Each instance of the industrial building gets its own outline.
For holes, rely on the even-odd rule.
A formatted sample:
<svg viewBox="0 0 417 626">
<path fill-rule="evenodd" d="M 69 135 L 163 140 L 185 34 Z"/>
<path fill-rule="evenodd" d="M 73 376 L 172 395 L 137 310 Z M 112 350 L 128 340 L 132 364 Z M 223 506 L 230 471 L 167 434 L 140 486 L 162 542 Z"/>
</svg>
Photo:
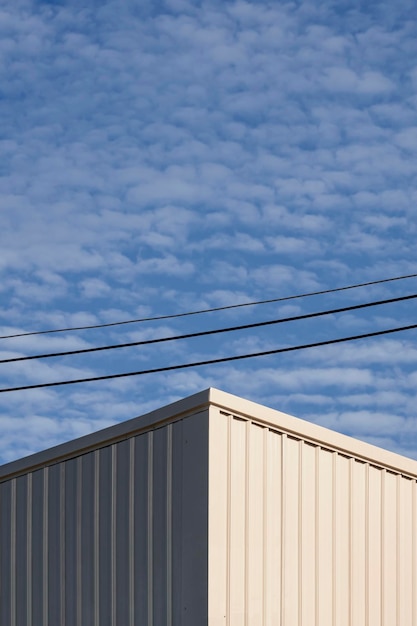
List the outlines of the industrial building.
<svg viewBox="0 0 417 626">
<path fill-rule="evenodd" d="M 417 462 L 212 388 L 143 416 L 0 467 L 0 626 L 415 626 L 417 622 Z"/>
</svg>

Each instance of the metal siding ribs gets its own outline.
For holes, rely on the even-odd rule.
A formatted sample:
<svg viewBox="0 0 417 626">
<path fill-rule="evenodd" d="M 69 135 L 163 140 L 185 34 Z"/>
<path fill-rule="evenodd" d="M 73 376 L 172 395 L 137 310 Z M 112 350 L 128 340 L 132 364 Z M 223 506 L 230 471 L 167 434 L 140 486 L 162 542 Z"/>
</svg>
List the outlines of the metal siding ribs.
<svg viewBox="0 0 417 626">
<path fill-rule="evenodd" d="M 200 414 L 196 420 L 186 418 L 75 457 L 5 481 L 0 486 L 0 626 L 48 626 L 53 623 L 62 626 L 83 626 L 87 624 L 105 626 L 194 626 L 207 620 L 207 514 L 207 416 Z"/>
</svg>

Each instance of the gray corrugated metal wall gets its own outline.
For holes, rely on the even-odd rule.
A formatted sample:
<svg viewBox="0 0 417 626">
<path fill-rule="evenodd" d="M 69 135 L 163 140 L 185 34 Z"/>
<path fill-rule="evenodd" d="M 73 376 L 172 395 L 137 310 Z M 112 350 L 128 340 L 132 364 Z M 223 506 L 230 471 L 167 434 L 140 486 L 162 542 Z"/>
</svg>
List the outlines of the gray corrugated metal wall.
<svg viewBox="0 0 417 626">
<path fill-rule="evenodd" d="M 194 626 L 207 622 L 207 543 L 208 417 L 207 413 L 187 418 L 56 464 L 7 480 L 0 485 L 0 626 Z"/>
</svg>

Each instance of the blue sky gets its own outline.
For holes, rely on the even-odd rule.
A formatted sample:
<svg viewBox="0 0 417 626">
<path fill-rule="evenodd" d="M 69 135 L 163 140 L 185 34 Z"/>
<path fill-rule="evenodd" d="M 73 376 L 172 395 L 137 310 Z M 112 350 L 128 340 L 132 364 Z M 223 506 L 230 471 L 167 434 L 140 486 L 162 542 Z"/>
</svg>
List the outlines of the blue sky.
<svg viewBox="0 0 417 626">
<path fill-rule="evenodd" d="M 416 272 L 417 126 L 417 23 L 414 2 L 232 2 L 172 0 L 155 3 L 112 2 L 80 3 L 5 0 L 0 11 L 0 334 L 107 322 L 290 295 Z M 211 385 L 417 458 L 417 332 L 411 332 L 295 353 L 171 373 L 0 395 L 0 463 L 138 415 Z M 321 340 L 414 323 L 416 304 L 412 301 L 376 309 L 200 340 L 67 358 L 0 365 L 0 387 L 5 387 L 135 370 Z M 296 314 L 416 292 L 416 279 L 327 296 L 188 318 L 73 333 L 0 340 L 0 358 L 123 342 Z"/>
</svg>

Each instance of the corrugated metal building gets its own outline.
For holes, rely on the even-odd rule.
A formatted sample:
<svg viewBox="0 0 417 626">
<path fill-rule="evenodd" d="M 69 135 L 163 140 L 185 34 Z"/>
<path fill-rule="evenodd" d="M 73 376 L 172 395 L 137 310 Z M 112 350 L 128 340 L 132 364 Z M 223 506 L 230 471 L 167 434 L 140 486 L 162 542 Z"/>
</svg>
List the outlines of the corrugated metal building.
<svg viewBox="0 0 417 626">
<path fill-rule="evenodd" d="M 0 470 L 0 626 L 377 626 L 415 626 L 417 622 L 417 462 L 228 394 L 211 389 L 138 418 L 4 466 Z"/>
</svg>

